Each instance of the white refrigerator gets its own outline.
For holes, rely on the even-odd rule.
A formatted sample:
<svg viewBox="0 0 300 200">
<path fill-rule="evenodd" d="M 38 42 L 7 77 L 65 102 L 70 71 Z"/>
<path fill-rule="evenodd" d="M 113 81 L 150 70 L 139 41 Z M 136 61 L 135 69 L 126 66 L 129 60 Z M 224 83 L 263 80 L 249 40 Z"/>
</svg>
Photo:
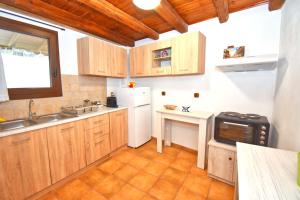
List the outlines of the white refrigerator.
<svg viewBox="0 0 300 200">
<path fill-rule="evenodd" d="M 118 88 L 117 95 L 118 105 L 128 107 L 128 146 L 136 148 L 144 144 L 150 140 L 152 135 L 151 126 L 151 89 L 148 87 L 138 87 L 136 88 Z"/>
</svg>

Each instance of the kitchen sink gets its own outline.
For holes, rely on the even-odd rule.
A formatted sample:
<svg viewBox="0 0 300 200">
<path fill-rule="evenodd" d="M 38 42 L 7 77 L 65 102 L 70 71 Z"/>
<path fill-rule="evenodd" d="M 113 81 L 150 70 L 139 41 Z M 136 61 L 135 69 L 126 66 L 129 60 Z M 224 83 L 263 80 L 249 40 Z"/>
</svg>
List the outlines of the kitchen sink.
<svg viewBox="0 0 300 200">
<path fill-rule="evenodd" d="M 1 131 L 5 131 L 23 128 L 35 125 L 40 124 L 51 122 L 55 122 L 60 120 L 72 118 L 77 116 L 75 115 L 73 115 L 61 113 L 56 113 L 54 114 L 44 115 L 35 117 L 31 120 L 27 119 L 21 119 L 9 121 L 4 122 L 0 123 L 0 133 Z"/>
<path fill-rule="evenodd" d="M 36 123 L 36 122 L 31 120 L 21 119 L 17 119 L 19 120 L 8 121 L 0 123 L 0 131 L 5 131 L 12 130 L 16 129 L 23 128 L 37 124 Z"/>
</svg>

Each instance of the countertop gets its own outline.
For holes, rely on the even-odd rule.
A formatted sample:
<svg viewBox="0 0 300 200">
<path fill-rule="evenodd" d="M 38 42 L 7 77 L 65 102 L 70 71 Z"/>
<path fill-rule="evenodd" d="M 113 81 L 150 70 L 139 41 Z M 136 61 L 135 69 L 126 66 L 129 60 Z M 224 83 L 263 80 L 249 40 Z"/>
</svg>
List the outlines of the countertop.
<svg viewBox="0 0 300 200">
<path fill-rule="evenodd" d="M 61 120 L 53 122 L 45 123 L 31 126 L 23 128 L 5 131 L 0 132 L 0 138 L 3 137 L 7 136 L 21 133 L 30 131 L 37 130 L 42 128 L 46 128 L 48 127 L 66 123 L 72 122 L 85 119 L 96 116 L 108 113 L 113 112 L 120 110 L 127 109 L 127 107 L 111 108 L 106 107 L 102 107 L 96 112 L 92 112 L 75 117 Z"/>
<path fill-rule="evenodd" d="M 204 119 L 208 119 L 214 114 L 209 112 L 194 111 L 188 112 L 184 112 L 176 110 L 172 110 L 162 109 L 161 110 L 157 110 L 157 112 L 163 113 L 166 114 L 170 114 L 183 116 L 197 118 Z"/>
<path fill-rule="evenodd" d="M 241 143 L 237 143 L 238 178 L 239 198 L 241 200 L 300 200 L 300 187 L 297 186 L 297 153 L 273 148 L 264 147 Z"/>
</svg>

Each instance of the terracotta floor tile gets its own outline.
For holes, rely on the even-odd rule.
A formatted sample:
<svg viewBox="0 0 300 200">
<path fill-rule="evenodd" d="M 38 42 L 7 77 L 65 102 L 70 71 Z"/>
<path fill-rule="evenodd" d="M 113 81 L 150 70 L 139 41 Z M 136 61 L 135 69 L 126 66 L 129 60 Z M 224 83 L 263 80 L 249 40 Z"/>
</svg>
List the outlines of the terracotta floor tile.
<svg viewBox="0 0 300 200">
<path fill-rule="evenodd" d="M 92 191 L 89 192 L 80 198 L 80 200 L 107 200 L 107 198 L 106 198 L 97 192 L 92 190 Z"/>
<path fill-rule="evenodd" d="M 129 165 L 124 165 L 124 166 L 117 170 L 114 174 L 115 176 L 124 181 L 127 181 L 137 174 L 139 171 L 135 168 Z"/>
<path fill-rule="evenodd" d="M 205 197 L 209 196 L 208 195 L 208 193 L 212 180 L 212 179 L 206 176 L 197 176 L 190 174 L 189 174 L 184 182 L 183 187 L 184 187 L 195 193 L 199 194 Z"/>
<path fill-rule="evenodd" d="M 150 189 L 149 194 L 154 197 L 160 200 L 170 200 L 174 199 L 178 190 L 178 186 L 167 181 L 162 179 L 161 179 L 153 186 L 154 187 Z"/>
<path fill-rule="evenodd" d="M 199 176 L 207 176 L 207 170 L 204 170 L 199 168 L 195 166 L 192 166 L 191 170 L 190 171 L 191 174 Z"/>
<path fill-rule="evenodd" d="M 158 177 L 152 175 L 145 172 L 141 171 L 129 181 L 129 185 L 130 184 L 135 187 L 145 192 L 146 192 L 154 185 L 158 178 Z"/>
<path fill-rule="evenodd" d="M 177 194 L 176 198 L 174 199 L 177 200 L 205 200 L 206 198 L 201 195 L 198 194 L 191 191 L 186 188 L 182 187 Z"/>
<path fill-rule="evenodd" d="M 108 176 L 109 174 L 106 173 L 101 171 L 96 168 L 95 168 L 93 169 L 92 169 L 85 173 L 80 176 L 79 179 L 80 180 L 92 187 L 94 186 Z"/>
<path fill-rule="evenodd" d="M 146 166 L 145 167 L 143 170 L 146 172 L 155 176 L 160 176 L 168 167 L 167 165 L 157 162 L 153 161 L 151 162 Z"/>
<path fill-rule="evenodd" d="M 177 158 L 184 159 L 191 162 L 195 162 L 196 164 L 197 158 L 197 154 L 185 151 L 180 151 L 177 157 Z"/>
<path fill-rule="evenodd" d="M 128 184 L 126 184 L 119 192 L 110 198 L 110 200 L 138 200 L 142 199 L 145 195 L 145 193 L 135 188 Z"/>
<path fill-rule="evenodd" d="M 163 147 L 162 153 L 163 152 L 164 153 L 175 157 L 179 154 L 180 150 L 177 148 L 166 146 L 168 147 Z"/>
<path fill-rule="evenodd" d="M 153 160 L 161 163 L 166 165 L 170 165 L 176 158 L 177 157 L 171 156 L 167 154 L 161 153 L 163 154 L 159 154 L 157 157 L 156 156 Z"/>
<path fill-rule="evenodd" d="M 131 152 L 127 150 L 125 150 L 121 152 L 114 156 L 113 155 L 113 159 L 115 159 L 123 163 L 127 163 L 131 161 L 133 156 L 135 155 Z"/>
<path fill-rule="evenodd" d="M 184 180 L 187 175 L 188 174 L 184 172 L 177 169 L 171 168 L 171 167 L 169 168 L 162 174 L 161 179 L 167 180 L 168 181 L 177 185 L 181 185 L 182 184 Z"/>
<path fill-rule="evenodd" d="M 151 159 L 150 160 L 159 155 L 158 154 L 156 151 L 152 150 L 144 149 L 146 150 L 143 150 L 139 152 L 139 156 L 143 157 L 147 159 Z"/>
<path fill-rule="evenodd" d="M 134 167 L 134 168 L 141 169 L 142 169 L 151 161 L 149 160 L 139 156 L 134 156 L 130 162 L 128 164 Z"/>
<path fill-rule="evenodd" d="M 192 166 L 196 164 L 197 163 L 194 163 L 190 161 L 184 160 L 186 159 L 176 158 L 176 160 L 171 163 L 170 166 L 176 169 L 183 171 L 188 172 L 190 171 Z"/>
<path fill-rule="evenodd" d="M 56 190 L 55 193 L 59 200 L 75 200 L 79 199 L 87 193 L 91 191 L 91 189 L 88 185 L 81 181 L 77 179 L 74 180 L 66 184 L 62 187 Z"/>
<path fill-rule="evenodd" d="M 48 193 L 38 200 L 58 200 L 58 199 L 55 194 L 56 193 L 50 192 Z"/>
<path fill-rule="evenodd" d="M 147 194 L 145 194 L 147 195 L 143 197 L 142 200 L 157 200 L 157 199 Z"/>
<path fill-rule="evenodd" d="M 209 189 L 208 199 L 211 200 L 216 200 L 220 199 L 225 200 L 233 200 L 234 196 L 234 187 L 219 181 L 215 180 L 213 180 L 211 184 L 210 191 Z"/>
<path fill-rule="evenodd" d="M 98 166 L 98 169 L 102 170 L 102 171 L 107 173 L 112 174 L 124 165 L 124 164 L 116 160 L 112 159 L 109 160 Z"/>
<path fill-rule="evenodd" d="M 94 187 L 94 190 L 98 192 L 104 196 L 108 198 L 112 196 L 121 190 L 121 189 L 125 184 L 125 182 L 119 179 L 115 176 L 113 175 L 111 175 L 109 176 L 103 180 L 98 184 Z"/>
</svg>

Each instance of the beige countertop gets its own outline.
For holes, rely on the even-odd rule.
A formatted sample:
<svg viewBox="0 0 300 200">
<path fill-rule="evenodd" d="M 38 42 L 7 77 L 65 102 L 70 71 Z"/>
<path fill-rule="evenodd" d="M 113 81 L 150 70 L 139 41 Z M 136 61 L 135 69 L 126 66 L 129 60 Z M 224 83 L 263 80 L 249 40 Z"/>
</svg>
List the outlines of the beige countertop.
<svg viewBox="0 0 300 200">
<path fill-rule="evenodd" d="M 166 114 L 170 114 L 183 116 L 197 118 L 203 119 L 207 119 L 211 117 L 213 114 L 214 113 L 206 112 L 198 111 L 184 112 L 176 110 L 172 110 L 162 109 L 160 110 L 157 111 L 157 112 Z"/>
<path fill-rule="evenodd" d="M 237 143 L 238 178 L 239 198 L 241 200 L 300 200 L 300 187 L 297 186 L 297 153 L 273 148 L 264 147 L 241 143 Z"/>
<path fill-rule="evenodd" d="M 21 133 L 35 130 L 48 127 L 62 124 L 71 122 L 85 119 L 96 116 L 108 113 L 113 112 L 120 110 L 127 109 L 127 107 L 111 108 L 105 107 L 101 107 L 97 112 L 93 112 L 81 115 L 77 117 L 70 118 L 57 121 L 53 122 L 46 123 L 35 125 L 30 126 L 23 128 L 5 131 L 0 132 L 0 138 L 3 137 L 7 136 Z"/>
</svg>

